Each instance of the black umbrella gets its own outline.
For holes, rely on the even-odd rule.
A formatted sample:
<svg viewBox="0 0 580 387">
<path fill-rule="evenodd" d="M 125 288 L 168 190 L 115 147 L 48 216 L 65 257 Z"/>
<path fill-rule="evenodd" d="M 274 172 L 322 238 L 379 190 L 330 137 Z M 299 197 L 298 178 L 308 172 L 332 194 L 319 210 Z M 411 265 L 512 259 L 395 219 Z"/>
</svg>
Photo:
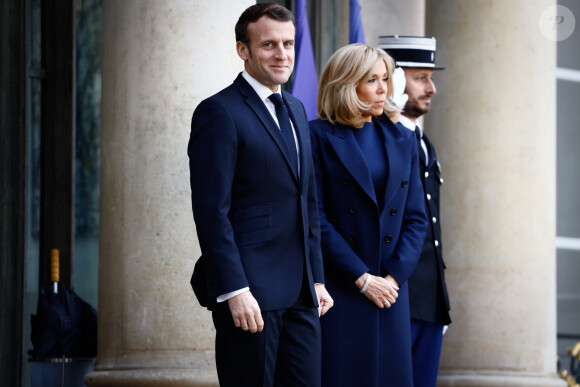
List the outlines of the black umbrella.
<svg viewBox="0 0 580 387">
<path fill-rule="evenodd" d="M 59 252 L 56 248 L 51 253 L 51 276 L 52 286 L 40 289 L 36 315 L 31 315 L 31 322 L 32 326 L 31 339 L 34 349 L 29 352 L 34 359 L 61 358 L 92 358 L 96 356 L 97 350 L 97 314 L 96 309 L 82 299 L 71 289 L 65 289 L 59 282 Z"/>
<path fill-rule="evenodd" d="M 31 316 L 32 331 L 31 338 L 34 349 L 31 352 L 32 357 L 37 359 L 65 357 L 70 358 L 91 358 L 96 356 L 97 350 L 97 314 L 96 309 L 82 299 L 72 290 L 67 290 L 59 285 L 57 294 L 55 293 L 52 286 L 40 289 L 37 310 L 37 314 Z"/>
</svg>

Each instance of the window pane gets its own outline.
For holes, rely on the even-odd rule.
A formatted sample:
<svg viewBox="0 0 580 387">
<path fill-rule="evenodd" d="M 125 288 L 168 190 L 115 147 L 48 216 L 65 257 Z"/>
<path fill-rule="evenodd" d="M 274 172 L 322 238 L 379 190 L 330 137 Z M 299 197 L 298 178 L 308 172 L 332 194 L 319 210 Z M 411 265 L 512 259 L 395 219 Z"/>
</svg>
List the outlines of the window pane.
<svg viewBox="0 0 580 387">
<path fill-rule="evenodd" d="M 29 48 L 30 62 L 30 66 L 34 68 L 42 68 L 43 65 L 42 60 L 42 25 L 41 0 L 29 0 L 30 15 L 29 24 L 29 35 L 30 43 Z"/>
<path fill-rule="evenodd" d="M 580 83 L 565 81 L 557 81 L 557 88 L 557 205 L 557 236 L 580 238 L 580 201 L 578 201 L 578 193 L 580 189 L 580 155 L 580 113 L 577 103 L 580 97 Z"/>
<path fill-rule="evenodd" d="M 563 366 L 567 368 L 570 357 L 566 352 L 567 347 L 572 346 L 580 340 L 580 312 L 580 251 L 568 250 L 558 250 L 557 257 L 557 292 L 558 296 L 557 301 L 557 331 L 559 336 L 558 343 L 558 352 Z"/>
<path fill-rule="evenodd" d="M 31 332 L 30 316 L 36 313 L 38 295 L 39 271 L 39 241 L 40 219 L 40 162 L 42 109 L 41 108 L 42 80 L 35 78 L 29 78 L 28 102 L 27 155 L 27 170 L 26 223 L 26 265 L 25 269 L 26 273 L 24 288 L 24 301 L 23 352 L 24 356 L 23 363 L 23 386 L 29 386 L 28 356 L 27 352 L 33 348 L 30 338 Z"/>
<path fill-rule="evenodd" d="M 559 0 L 558 4 L 566 7 L 571 11 L 575 18 L 575 28 L 573 31 L 571 36 L 566 39 L 557 43 L 558 57 L 558 67 L 570 68 L 573 69 L 580 70 L 580 50 L 578 49 L 580 46 L 580 1 L 576 0 Z M 567 22 L 565 19 L 563 22 Z"/>
<path fill-rule="evenodd" d="M 101 0 L 84 0 L 76 10 L 75 20 L 76 28 L 76 91 L 75 186 L 75 234 L 73 284 L 78 295 L 97 308 L 99 215 L 100 173 L 100 143 L 101 63 Z"/>
</svg>

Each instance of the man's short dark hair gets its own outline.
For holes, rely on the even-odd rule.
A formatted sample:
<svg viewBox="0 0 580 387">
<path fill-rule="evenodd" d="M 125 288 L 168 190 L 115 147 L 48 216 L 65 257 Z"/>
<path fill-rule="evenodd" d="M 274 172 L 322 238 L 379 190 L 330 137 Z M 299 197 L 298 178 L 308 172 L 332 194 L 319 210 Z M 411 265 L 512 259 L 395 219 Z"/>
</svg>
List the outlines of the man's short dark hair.
<svg viewBox="0 0 580 387">
<path fill-rule="evenodd" d="M 259 3 L 251 6 L 244 11 L 236 24 L 235 29 L 236 41 L 240 41 L 249 47 L 250 44 L 247 30 L 250 23 L 255 22 L 263 16 L 266 16 L 272 19 L 284 22 L 291 21 L 296 28 L 296 23 L 293 14 L 286 8 L 278 4 L 271 2 L 266 2 L 264 3 Z"/>
</svg>

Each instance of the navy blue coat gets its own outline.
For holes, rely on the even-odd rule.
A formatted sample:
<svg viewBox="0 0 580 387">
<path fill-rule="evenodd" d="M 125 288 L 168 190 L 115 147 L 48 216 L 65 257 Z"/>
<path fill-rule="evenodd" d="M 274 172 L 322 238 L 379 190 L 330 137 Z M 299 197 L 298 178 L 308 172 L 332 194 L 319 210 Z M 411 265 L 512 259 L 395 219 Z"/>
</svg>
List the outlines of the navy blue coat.
<svg viewBox="0 0 580 387">
<path fill-rule="evenodd" d="M 355 129 L 317 120 L 310 122 L 313 155 L 316 172 L 321 228 L 321 238 L 327 288 L 336 303 L 322 319 L 323 349 L 323 385 L 335 387 L 344 386 L 412 386 L 411 341 L 407 280 L 412 273 L 418 260 L 427 225 L 419 171 L 417 145 L 413 133 L 398 129 L 385 114 L 375 119 L 384 137 L 388 161 L 388 179 L 384 198 L 376 198 L 369 169 L 353 133 Z M 359 292 L 354 283 L 365 272 L 382 277 L 389 273 L 400 283 L 399 298 L 391 308 L 380 309 Z"/>
<path fill-rule="evenodd" d="M 314 306 L 318 306 L 313 283 L 325 283 L 319 242 L 320 236 L 319 219 L 307 118 L 302 103 L 287 93 L 283 92 L 298 138 L 300 153 L 300 175 L 292 167 L 285 141 L 276 123 L 258 95 L 240 74 L 232 85 L 200 103 L 193 114 L 188 152 L 190 160 L 190 173 L 193 213 L 204 262 L 204 279 L 207 290 L 208 309 L 214 308 L 218 296 L 249 286 L 262 311 L 290 308 L 298 300 L 305 268 Z"/>
</svg>

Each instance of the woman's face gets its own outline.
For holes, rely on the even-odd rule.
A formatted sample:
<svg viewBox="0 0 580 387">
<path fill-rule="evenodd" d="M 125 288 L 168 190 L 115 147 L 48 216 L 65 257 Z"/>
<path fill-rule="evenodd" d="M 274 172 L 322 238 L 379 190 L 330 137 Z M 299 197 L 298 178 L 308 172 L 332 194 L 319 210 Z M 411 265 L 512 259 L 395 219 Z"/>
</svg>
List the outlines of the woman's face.
<svg viewBox="0 0 580 387">
<path fill-rule="evenodd" d="M 373 116 L 380 116 L 383 112 L 384 105 L 386 101 L 388 89 L 387 84 L 388 74 L 386 64 L 381 59 L 375 66 L 368 77 L 364 79 L 356 88 L 357 95 L 361 102 L 371 105 L 369 110 L 362 112 L 362 115 L 366 122 L 370 122 Z"/>
</svg>

